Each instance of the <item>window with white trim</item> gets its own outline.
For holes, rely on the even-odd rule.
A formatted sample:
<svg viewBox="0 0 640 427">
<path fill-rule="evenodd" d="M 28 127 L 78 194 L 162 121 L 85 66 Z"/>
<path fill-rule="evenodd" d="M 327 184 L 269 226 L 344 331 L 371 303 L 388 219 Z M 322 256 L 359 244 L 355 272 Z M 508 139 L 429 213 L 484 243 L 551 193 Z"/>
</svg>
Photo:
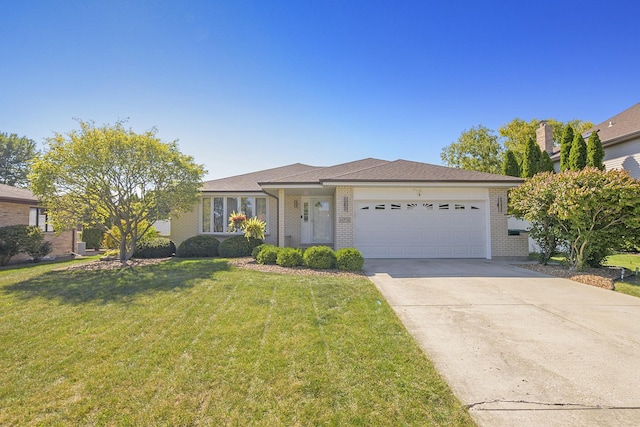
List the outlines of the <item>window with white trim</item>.
<svg viewBox="0 0 640 427">
<path fill-rule="evenodd" d="M 255 217 L 268 223 L 267 218 L 267 198 L 255 196 L 230 196 L 226 197 L 218 196 L 206 196 L 202 198 L 201 223 L 200 233 L 224 233 L 228 232 L 228 219 L 232 212 L 236 212 L 245 214 L 247 219 Z"/>
<path fill-rule="evenodd" d="M 31 207 L 29 214 L 29 225 L 38 227 L 44 232 L 53 232 L 54 230 L 52 225 L 48 221 L 47 211 L 45 208 L 41 208 Z"/>
</svg>

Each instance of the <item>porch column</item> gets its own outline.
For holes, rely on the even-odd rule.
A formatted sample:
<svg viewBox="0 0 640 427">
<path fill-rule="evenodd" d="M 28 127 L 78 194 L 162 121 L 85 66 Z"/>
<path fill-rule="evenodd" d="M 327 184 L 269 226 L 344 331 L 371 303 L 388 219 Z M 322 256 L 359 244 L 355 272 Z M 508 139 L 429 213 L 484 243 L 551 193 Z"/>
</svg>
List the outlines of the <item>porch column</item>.
<svg viewBox="0 0 640 427">
<path fill-rule="evenodd" d="M 278 194 L 278 247 L 285 247 L 285 189 L 279 189 Z"/>
</svg>

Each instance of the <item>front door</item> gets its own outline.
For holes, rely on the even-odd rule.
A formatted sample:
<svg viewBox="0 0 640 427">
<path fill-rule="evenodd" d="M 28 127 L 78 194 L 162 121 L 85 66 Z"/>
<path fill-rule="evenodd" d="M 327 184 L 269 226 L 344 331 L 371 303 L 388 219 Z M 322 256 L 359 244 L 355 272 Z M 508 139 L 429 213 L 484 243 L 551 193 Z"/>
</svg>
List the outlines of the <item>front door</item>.
<svg viewBox="0 0 640 427">
<path fill-rule="evenodd" d="M 302 216 L 301 214 L 302 223 L 301 244 L 328 244 L 332 243 L 332 215 L 331 198 L 302 197 Z"/>
</svg>

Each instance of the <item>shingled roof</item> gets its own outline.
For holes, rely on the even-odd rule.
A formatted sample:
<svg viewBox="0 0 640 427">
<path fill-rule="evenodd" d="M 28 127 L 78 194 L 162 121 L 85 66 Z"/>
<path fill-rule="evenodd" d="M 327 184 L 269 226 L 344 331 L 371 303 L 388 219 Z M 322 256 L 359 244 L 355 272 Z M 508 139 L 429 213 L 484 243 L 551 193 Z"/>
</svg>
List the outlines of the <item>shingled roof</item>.
<svg viewBox="0 0 640 427">
<path fill-rule="evenodd" d="M 524 181 L 520 178 L 486 173 L 404 160 L 389 161 L 371 158 L 360 160 L 327 167 L 316 167 L 298 163 L 282 167 L 217 180 L 207 181 L 203 187 L 203 191 L 227 192 L 259 192 L 265 187 L 318 185 L 344 183 L 426 183 L 477 183 L 517 185 Z"/>
<path fill-rule="evenodd" d="M 594 131 L 598 131 L 598 135 L 604 146 L 614 145 L 640 135 L 640 102 L 624 111 L 604 121 L 588 131 L 583 135 L 588 135 Z"/>
<path fill-rule="evenodd" d="M 34 204 L 38 202 L 38 200 L 33 194 L 30 190 L 11 186 L 3 184 L 0 184 L 0 201 L 18 203 L 25 203 Z"/>
</svg>

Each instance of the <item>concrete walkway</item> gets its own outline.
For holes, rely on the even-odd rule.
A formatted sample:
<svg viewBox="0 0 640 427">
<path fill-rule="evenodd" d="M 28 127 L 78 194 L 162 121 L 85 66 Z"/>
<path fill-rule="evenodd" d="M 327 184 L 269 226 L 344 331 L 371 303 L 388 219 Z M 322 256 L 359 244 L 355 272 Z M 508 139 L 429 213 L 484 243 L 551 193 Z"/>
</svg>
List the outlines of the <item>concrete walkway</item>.
<svg viewBox="0 0 640 427">
<path fill-rule="evenodd" d="M 456 395 L 468 408 L 475 421 L 483 426 L 640 426 L 640 299 L 562 279 L 554 278 L 506 264 L 483 260 L 379 260 L 367 259 L 364 269 L 450 385 Z"/>
</svg>

